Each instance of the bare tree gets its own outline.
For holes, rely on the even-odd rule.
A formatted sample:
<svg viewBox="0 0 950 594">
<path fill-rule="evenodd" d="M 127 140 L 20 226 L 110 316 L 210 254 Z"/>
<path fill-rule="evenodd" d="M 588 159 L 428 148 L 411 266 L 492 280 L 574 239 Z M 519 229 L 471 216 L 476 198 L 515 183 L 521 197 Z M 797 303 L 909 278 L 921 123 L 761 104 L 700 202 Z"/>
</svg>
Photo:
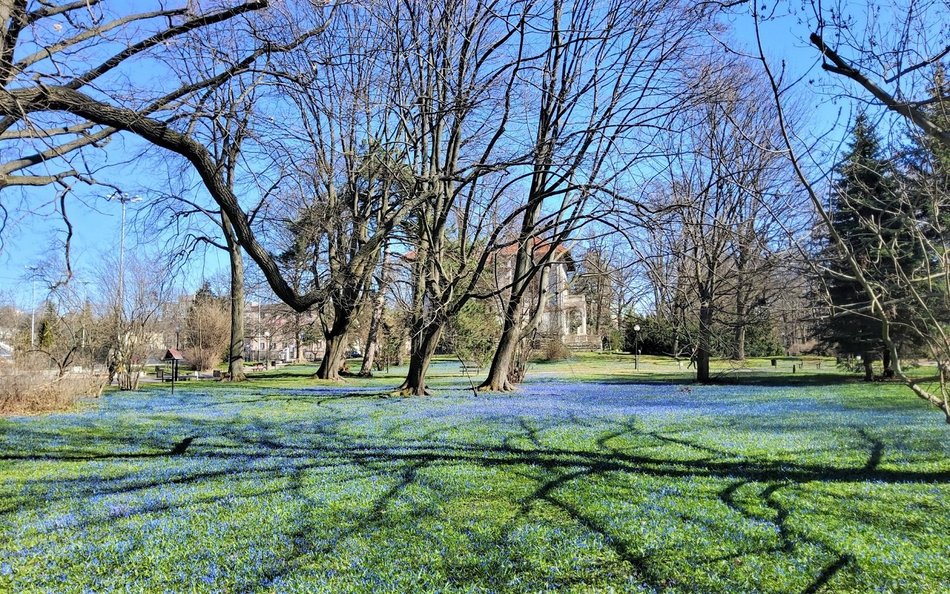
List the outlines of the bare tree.
<svg viewBox="0 0 950 594">
<path fill-rule="evenodd" d="M 671 221 L 679 230 L 675 254 L 685 265 L 676 267 L 681 287 L 692 293 L 699 313 L 694 355 L 699 382 L 711 381 L 709 360 L 714 348 L 712 341 L 714 324 L 724 322 L 735 330 L 732 354 L 737 359 L 744 358 L 745 330 L 749 324 L 752 305 L 766 297 L 766 284 L 777 239 L 784 237 L 785 228 L 776 224 L 775 214 L 788 215 L 779 205 L 789 195 L 784 166 L 778 146 L 779 138 L 773 115 L 755 86 L 736 82 L 749 79 L 751 71 L 741 63 L 724 59 L 704 63 L 695 79 L 704 89 L 705 98 L 692 113 L 688 132 L 682 136 L 671 160 L 668 204 L 677 207 L 677 216 Z M 724 295 L 732 295 L 732 308 L 723 305 Z"/>
<path fill-rule="evenodd" d="M 168 8 L 158 2 L 151 10 L 125 10 L 98 0 L 57 2 L 10 0 L 0 4 L 0 93 L 11 103 L 0 121 L 0 191 L 0 233 L 5 226 L 7 213 L 11 207 L 11 188 L 55 184 L 58 188 L 58 211 L 67 229 L 67 237 L 64 245 L 66 281 L 72 276 L 69 254 L 72 228 L 65 202 L 75 182 L 96 183 L 96 172 L 103 164 L 103 158 L 93 159 L 85 149 L 104 146 L 118 129 L 111 125 L 95 122 L 75 113 L 69 117 L 28 108 L 13 98 L 13 94 L 50 85 L 76 91 L 87 90 L 134 107 L 143 114 L 155 114 L 164 109 L 174 109 L 183 98 L 214 85 L 246 65 L 218 72 L 214 77 L 158 94 L 129 89 L 121 72 L 124 65 L 161 51 L 171 44 L 198 31 L 221 26 L 267 6 L 266 0 L 224 4 L 207 11 L 196 11 L 192 7 Z"/>
<path fill-rule="evenodd" d="M 946 95 L 935 96 L 928 92 L 930 73 L 935 66 L 945 63 L 950 51 L 945 25 L 950 19 L 950 6 L 942 0 L 901 0 L 890 2 L 867 1 L 859 3 L 846 3 L 839 1 L 824 3 L 812 3 L 809 25 L 813 27 L 809 40 L 822 57 L 822 69 L 860 87 L 860 92 L 851 96 L 862 102 L 873 101 L 910 122 L 945 147 L 950 147 L 950 130 L 946 121 L 934 116 L 931 106 L 950 100 Z"/>
<path fill-rule="evenodd" d="M 205 283 L 196 294 L 185 316 L 182 329 L 183 346 L 185 357 L 197 370 L 209 370 L 221 363 L 223 353 L 228 352 L 228 341 L 230 330 L 230 313 L 226 304 L 212 293 L 209 285 Z"/>
<path fill-rule="evenodd" d="M 164 337 L 159 326 L 160 318 L 173 293 L 173 285 L 176 278 L 166 266 L 164 259 L 139 250 L 125 255 L 122 268 L 112 256 L 103 256 L 103 265 L 97 272 L 97 285 L 103 288 L 102 302 L 98 304 L 98 315 L 108 323 L 98 324 L 98 336 L 93 337 L 94 342 L 107 352 L 100 355 L 109 363 L 109 382 L 116 380 L 120 390 L 133 390 L 137 389 L 145 361 L 150 354 L 160 354 L 164 346 Z"/>
<path fill-rule="evenodd" d="M 405 139 L 414 178 L 413 194 L 421 201 L 405 225 L 413 244 L 411 306 L 409 327 L 412 345 L 408 374 L 399 391 L 405 394 L 424 394 L 427 368 L 447 322 L 473 295 L 507 218 L 498 211 L 510 188 L 503 172 L 514 163 L 524 162 L 525 150 L 502 141 L 513 116 L 512 101 L 530 48 L 526 46 L 527 24 L 535 5 L 531 2 L 499 8 L 498 3 L 480 0 L 472 2 L 452 1 L 440 6 L 425 3 L 393 5 L 390 18 L 401 34 L 394 47 L 399 75 L 404 82 L 392 99 L 400 111 L 401 135 Z"/>
<path fill-rule="evenodd" d="M 678 106 L 680 88 L 672 87 L 670 73 L 696 31 L 703 12 L 686 10 L 676 1 L 650 0 L 635 3 L 555 2 L 548 16 L 531 25 L 548 38 L 534 84 L 538 91 L 529 98 L 538 116 L 527 125 L 536 132 L 531 154 L 531 176 L 516 242 L 518 248 L 504 310 L 504 327 L 483 390 L 512 390 L 511 366 L 522 334 L 529 332 L 539 310 L 525 307 L 524 298 L 536 275 L 547 266 L 555 249 L 581 221 L 578 215 L 601 217 L 611 208 L 606 204 L 617 197 L 618 177 L 629 174 L 638 160 L 650 157 L 650 139 Z M 589 212 L 583 203 L 599 194 L 609 197 L 606 202 L 594 203 Z M 546 251 L 540 255 L 534 252 L 539 245 Z M 557 225 L 564 218 L 570 219 L 570 224 Z M 535 304 L 543 308 L 543 299 Z"/>
<path fill-rule="evenodd" d="M 107 82 L 100 79 L 107 74 L 119 74 L 118 69 L 131 58 L 157 47 L 180 35 L 193 34 L 197 28 L 219 24 L 250 11 L 263 8 L 267 3 L 256 2 L 205 15 L 168 28 L 113 55 L 93 54 L 90 58 L 96 65 L 88 68 L 88 61 L 76 59 L 75 54 L 65 54 L 66 63 L 58 71 L 69 75 L 40 75 L 35 79 L 18 79 L 14 85 L 7 85 L 0 94 L 0 110 L 9 125 L 44 113 L 65 112 L 107 128 L 131 132 L 159 147 L 180 154 L 193 165 L 208 189 L 232 224 L 237 237 L 251 257 L 257 261 L 273 286 L 276 293 L 296 308 L 304 309 L 316 301 L 316 294 L 298 295 L 281 278 L 274 258 L 254 235 L 249 219 L 206 146 L 191 136 L 189 129 L 178 130 L 174 124 L 182 119 L 174 110 L 187 98 L 196 98 L 275 55 L 295 48 L 321 31 L 325 21 L 318 15 L 313 19 L 272 11 L 264 18 L 244 21 L 245 31 L 234 30 L 234 35 L 245 35 L 251 46 L 235 55 L 218 54 L 214 75 L 195 81 L 184 82 L 173 91 L 156 97 L 144 90 L 128 95 L 116 92 L 113 97 L 103 92 Z M 95 81 L 98 89 L 95 97 L 83 89 Z M 113 27 L 120 30 L 126 22 L 117 18 Z M 70 64 L 83 67 L 78 73 L 73 73 Z M 76 2 L 73 9 L 83 8 Z"/>
</svg>

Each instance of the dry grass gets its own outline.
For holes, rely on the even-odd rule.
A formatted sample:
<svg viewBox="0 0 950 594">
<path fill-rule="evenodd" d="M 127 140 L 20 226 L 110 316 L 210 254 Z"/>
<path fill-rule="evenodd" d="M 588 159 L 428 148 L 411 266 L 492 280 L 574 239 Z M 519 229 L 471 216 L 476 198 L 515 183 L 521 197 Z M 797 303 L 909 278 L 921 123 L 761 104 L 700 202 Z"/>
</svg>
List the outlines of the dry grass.
<svg viewBox="0 0 950 594">
<path fill-rule="evenodd" d="M 107 380 L 104 376 L 85 374 L 69 374 L 59 377 L 44 371 L 27 370 L 0 366 L 0 415 L 29 414 L 67 410 L 73 407 L 80 398 L 92 396 L 100 396 Z"/>
</svg>

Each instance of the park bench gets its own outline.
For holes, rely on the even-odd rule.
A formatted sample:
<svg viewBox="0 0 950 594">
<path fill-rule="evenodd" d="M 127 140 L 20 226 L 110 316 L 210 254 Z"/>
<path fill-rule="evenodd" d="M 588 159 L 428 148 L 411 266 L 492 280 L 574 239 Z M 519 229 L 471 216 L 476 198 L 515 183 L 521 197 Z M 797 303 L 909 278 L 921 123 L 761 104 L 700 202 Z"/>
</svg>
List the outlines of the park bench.
<svg viewBox="0 0 950 594">
<path fill-rule="evenodd" d="M 460 365 L 460 371 L 465 373 L 474 372 L 479 372 L 482 368 L 481 364 L 474 362 L 469 362 L 463 361 Z"/>
<path fill-rule="evenodd" d="M 816 369 L 821 369 L 822 361 L 820 357 L 775 357 L 771 359 L 771 367 L 777 367 L 779 361 L 786 364 L 792 364 L 793 371 L 800 369 L 804 369 L 806 364 L 813 364 Z"/>
</svg>

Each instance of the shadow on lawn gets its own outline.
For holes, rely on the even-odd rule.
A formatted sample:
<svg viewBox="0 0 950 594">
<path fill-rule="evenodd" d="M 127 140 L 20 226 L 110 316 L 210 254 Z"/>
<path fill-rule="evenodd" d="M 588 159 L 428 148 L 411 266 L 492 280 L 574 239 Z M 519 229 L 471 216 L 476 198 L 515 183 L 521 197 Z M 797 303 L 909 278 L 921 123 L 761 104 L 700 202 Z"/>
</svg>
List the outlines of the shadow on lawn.
<svg viewBox="0 0 950 594">
<path fill-rule="evenodd" d="M 411 439 L 402 434 L 411 421 L 397 423 L 382 434 L 362 438 L 344 430 L 344 425 L 357 417 L 338 417 L 320 422 L 280 424 L 256 420 L 241 426 L 230 420 L 203 419 L 171 425 L 163 435 L 180 435 L 157 452 L 154 439 L 138 441 L 146 451 L 117 452 L 101 451 L 103 439 L 73 435 L 74 448 L 0 455 L 0 460 L 12 463 L 37 460 L 73 463 L 150 458 L 160 465 L 174 465 L 183 460 L 206 460 L 215 467 L 199 471 L 183 465 L 154 478 L 146 468 L 120 477 L 86 476 L 66 480 L 40 479 L 27 481 L 27 488 L 37 496 L 16 499 L 0 510 L 0 517 L 30 509 L 37 510 L 57 500 L 79 499 L 196 484 L 217 478 L 248 482 L 288 476 L 286 488 L 304 510 L 288 529 L 291 550 L 272 564 L 249 589 L 272 587 L 310 562 L 332 553 L 345 539 L 371 534 L 390 521 L 386 510 L 412 486 L 426 480 L 424 487 L 438 493 L 444 486 L 423 477 L 425 469 L 461 465 L 509 472 L 536 482 L 536 489 L 520 502 L 522 520 L 539 505 L 552 507 L 597 536 L 643 585 L 659 590 L 677 583 L 666 567 L 638 549 L 631 538 L 567 497 L 579 482 L 597 479 L 621 486 L 633 476 L 665 478 L 710 478 L 729 483 L 715 495 L 715 501 L 750 521 L 772 523 L 777 529 L 773 547 L 737 551 L 728 556 L 690 560 L 700 565 L 732 561 L 748 555 L 792 554 L 801 543 L 824 550 L 824 565 L 812 567 L 803 594 L 815 594 L 855 562 L 852 553 L 810 538 L 789 524 L 790 511 L 780 499 L 783 491 L 812 482 L 949 483 L 950 471 L 922 471 L 879 468 L 885 445 L 862 428 L 854 430 L 868 445 L 868 459 L 863 465 L 841 467 L 747 458 L 712 445 L 641 428 L 634 421 L 616 422 L 605 432 L 603 420 L 590 421 L 576 416 L 540 427 L 536 419 L 519 418 L 513 421 L 499 444 L 473 443 L 448 438 L 453 427 L 445 424 Z M 356 479 L 367 476 L 393 479 L 393 484 L 375 497 L 364 512 L 351 512 L 332 540 L 323 543 L 313 542 L 313 516 L 306 511 L 321 505 L 309 495 L 303 479 L 306 471 L 353 468 Z M 564 427 L 565 423 L 596 432 L 590 449 L 557 447 L 544 441 L 544 430 Z M 158 505 L 144 505 L 80 522 L 85 526 L 141 514 L 168 511 L 176 505 L 165 501 Z M 455 568 L 460 579 L 480 580 L 492 584 L 497 568 L 466 565 Z M 650 455 L 656 447 L 674 445 L 692 454 L 675 457 Z M 491 541 L 477 543 L 482 547 L 503 547 L 509 538 L 511 526 Z M 114 445 L 125 448 L 137 442 L 133 427 L 126 436 L 113 436 Z M 49 434 L 30 435 L 27 425 L 19 443 L 42 443 Z M 742 502 L 751 498 L 763 504 L 769 513 L 757 513 Z M 721 530 L 725 527 L 705 517 L 684 518 Z M 222 498 L 196 495 L 189 503 L 210 504 Z M 262 497 L 280 489 L 263 488 L 241 497 Z M 413 510 L 416 521 L 433 512 L 424 506 Z M 571 585 L 584 584 L 583 574 L 571 578 Z M 611 445 L 622 438 L 625 447 Z"/>
<path fill-rule="evenodd" d="M 247 377 L 249 382 L 285 379 L 295 379 L 320 381 L 315 376 L 317 369 L 316 367 L 293 370 L 271 371 L 247 372 Z"/>
<path fill-rule="evenodd" d="M 774 387 L 810 387 L 835 386 L 864 383 L 860 377 L 833 373 L 800 373 L 796 374 L 758 370 L 715 374 L 709 385 L 727 386 L 732 385 Z M 597 377 L 596 383 L 619 385 L 662 385 L 701 386 L 689 372 L 661 373 L 642 372 L 633 375 L 622 377 Z"/>
<path fill-rule="evenodd" d="M 348 392 L 342 393 L 338 390 L 310 389 L 303 388 L 299 389 L 276 389 L 263 393 L 258 392 L 248 397 L 216 399 L 210 402 L 203 402 L 193 405 L 192 408 L 201 409 L 212 407 L 218 408 L 236 405 L 244 405 L 265 404 L 273 402 L 309 404 L 321 405 L 331 402 L 348 400 L 367 399 L 375 400 L 387 395 L 385 392 L 379 391 Z"/>
</svg>

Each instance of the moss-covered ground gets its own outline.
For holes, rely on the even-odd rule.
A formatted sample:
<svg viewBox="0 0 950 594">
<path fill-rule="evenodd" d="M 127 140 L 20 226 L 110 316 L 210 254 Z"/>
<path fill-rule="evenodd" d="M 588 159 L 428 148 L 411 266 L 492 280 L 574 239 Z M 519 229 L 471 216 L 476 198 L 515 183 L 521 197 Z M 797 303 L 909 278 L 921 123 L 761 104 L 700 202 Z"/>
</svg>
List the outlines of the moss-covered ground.
<svg viewBox="0 0 950 594">
<path fill-rule="evenodd" d="M 0 592 L 766 592 L 947 592 L 950 582 L 950 432 L 939 414 L 896 385 L 858 383 L 812 360 L 791 374 L 791 361 L 759 361 L 746 368 L 718 367 L 734 384 L 691 386 L 675 362 L 645 357 L 634 372 L 632 358 L 590 355 L 566 363 L 535 365 L 531 380 L 518 393 L 474 395 L 456 360 L 436 363 L 432 376 L 434 397 L 382 398 L 398 381 L 398 368 L 377 379 L 317 384 L 307 368 L 289 368 L 259 375 L 242 387 L 214 384 L 152 385 L 137 393 L 111 393 L 72 414 L 0 419 Z"/>
</svg>

